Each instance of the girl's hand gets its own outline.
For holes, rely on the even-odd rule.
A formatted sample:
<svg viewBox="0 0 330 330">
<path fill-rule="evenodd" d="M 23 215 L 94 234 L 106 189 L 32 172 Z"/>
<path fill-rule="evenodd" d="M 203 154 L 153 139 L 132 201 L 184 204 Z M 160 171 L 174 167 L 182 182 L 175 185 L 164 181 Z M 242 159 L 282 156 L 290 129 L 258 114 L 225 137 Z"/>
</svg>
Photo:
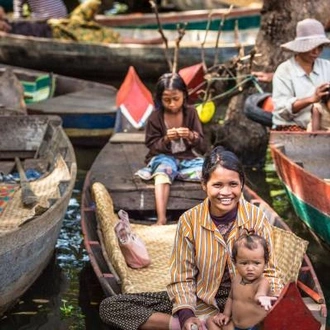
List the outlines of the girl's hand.
<svg viewBox="0 0 330 330">
<path fill-rule="evenodd" d="M 176 128 L 170 128 L 172 129 L 168 129 L 167 132 L 167 137 L 171 142 L 171 140 L 175 140 L 179 138 L 179 135 Z"/>
<path fill-rule="evenodd" d="M 190 129 L 185 127 L 181 127 L 177 129 L 177 130 L 179 137 L 189 140 L 193 140 L 194 138 L 194 133 L 190 130 L 188 130 Z"/>
</svg>

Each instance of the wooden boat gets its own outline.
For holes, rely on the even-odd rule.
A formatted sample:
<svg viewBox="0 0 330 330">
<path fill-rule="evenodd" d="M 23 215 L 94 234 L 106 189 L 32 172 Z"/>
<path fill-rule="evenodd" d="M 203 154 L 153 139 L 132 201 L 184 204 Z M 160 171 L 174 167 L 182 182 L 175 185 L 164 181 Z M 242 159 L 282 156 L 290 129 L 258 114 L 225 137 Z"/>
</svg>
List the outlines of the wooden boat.
<svg viewBox="0 0 330 330">
<path fill-rule="evenodd" d="M 271 132 L 270 141 L 270 148 L 277 173 L 284 186 L 294 208 L 299 218 L 320 237 L 330 245 L 330 187 L 329 183 L 330 173 L 329 163 L 330 149 L 330 133 L 326 132 L 309 133 L 307 132 Z"/>
<path fill-rule="evenodd" d="M 9 34 L 2 34 L 0 38 L 0 62 L 7 64 L 34 69 L 49 71 L 65 75 L 100 81 L 110 81 L 109 77 L 122 80 L 129 67 L 134 66 L 142 79 L 155 79 L 165 72 L 170 70 L 165 54 L 165 43 L 154 44 L 122 43 L 113 44 L 80 42 Z M 240 30 L 239 37 L 233 30 L 223 31 L 217 47 L 218 31 L 208 31 L 206 35 L 205 27 L 193 30 L 186 30 L 185 34 L 180 43 L 178 69 L 201 62 L 202 56 L 201 44 L 203 43 L 203 52 L 206 65 L 210 66 L 214 64 L 214 58 L 217 57 L 220 63 L 238 55 L 239 46 L 244 46 L 247 53 L 251 50 L 255 42 L 259 27 L 253 27 Z M 114 28 L 123 37 L 143 40 L 161 37 L 157 29 L 134 29 Z M 177 30 L 163 30 L 168 42 L 167 52 L 172 60 L 178 36 Z M 183 22 L 177 20 L 178 24 Z"/>
<path fill-rule="evenodd" d="M 24 86 L 25 92 L 24 91 L 28 114 L 38 114 L 57 115 L 62 118 L 63 126 L 65 131 L 75 145 L 99 146 L 103 145 L 109 138 L 113 132 L 117 110 L 115 100 L 117 93 L 117 89 L 112 86 L 95 82 L 61 75 L 0 64 L 0 74 L 2 75 L 7 69 L 11 70 Z"/>
<path fill-rule="evenodd" d="M 262 1 L 258 0 L 201 0 L 172 0 L 173 4 L 179 9 L 184 10 L 196 10 L 204 8 L 209 9 L 223 8 L 231 5 L 241 7 L 246 7 L 257 8 L 261 9 L 262 5 Z"/>
<path fill-rule="evenodd" d="M 0 186 L 1 191 L 0 232 L 0 315 L 17 302 L 19 298 L 33 283 L 47 265 L 53 254 L 62 223 L 75 183 L 77 167 L 73 148 L 61 125 L 61 119 L 56 116 L 0 116 L 0 130 L 1 134 L 0 147 L 0 171 L 2 175 Z M 42 176 L 28 183 L 24 180 L 24 176 L 28 176 L 29 171 Z M 21 183 L 7 181 L 4 177 L 13 176 L 18 170 Z M 19 159 L 16 163 L 15 171 L 15 157 Z M 31 202 L 26 207 L 23 203 Z M 23 167 L 20 172 L 20 163 Z"/>
<path fill-rule="evenodd" d="M 176 30 L 178 22 L 187 24 L 186 29 L 189 30 L 205 30 L 207 27 L 209 18 L 212 18 L 209 28 L 211 30 L 218 30 L 221 21 L 225 14 L 225 20 L 222 29 L 223 31 L 234 30 L 236 20 L 240 30 L 252 28 L 258 28 L 260 25 L 260 8 L 249 8 L 245 7 L 241 8 L 234 8 L 228 11 L 228 8 L 218 8 L 211 10 L 206 9 L 164 12 L 159 13 L 159 19 L 163 29 L 168 30 Z M 154 29 L 158 28 L 157 18 L 154 13 L 132 13 L 130 14 L 108 15 L 96 15 L 95 20 L 102 25 L 117 28 L 127 28 Z"/>
<path fill-rule="evenodd" d="M 119 263 L 114 258 L 118 258 L 118 252 L 114 246 L 109 249 L 105 241 L 111 237 L 111 226 L 107 227 L 106 232 L 102 225 L 111 223 L 116 217 L 115 213 L 120 209 L 126 210 L 132 218 L 132 222 L 139 220 L 148 225 L 154 215 L 154 206 L 153 185 L 144 183 L 137 177 L 133 177 L 133 173 L 143 166 L 143 158 L 147 151 L 143 141 L 142 135 L 122 133 L 115 134 L 98 155 L 86 177 L 82 194 L 81 217 L 81 222 L 85 246 L 95 273 L 106 297 L 120 293 L 124 287 L 130 292 L 137 292 L 141 284 L 141 290 L 146 290 L 145 284 L 149 283 L 146 269 L 142 273 L 143 277 L 137 282 L 133 281 L 132 277 L 139 277 L 136 270 L 127 270 L 130 277 L 129 286 L 125 280 L 119 282 L 117 268 L 113 265 Z M 289 255 L 290 265 L 296 264 L 299 270 L 298 279 L 287 286 L 273 309 L 265 329 L 292 329 L 307 330 L 325 328 L 326 307 L 322 291 L 312 265 L 307 255 L 302 250 L 303 261 L 293 262 L 294 255 L 298 253 L 294 247 L 294 253 Z M 174 181 L 171 191 L 168 210 L 173 216 L 172 220 L 177 220 L 179 215 L 185 210 L 195 205 L 205 198 L 198 183 L 186 183 Z M 135 232 L 142 236 L 151 254 L 155 253 L 153 248 L 157 246 L 159 257 L 159 249 L 167 251 L 168 246 L 163 245 L 157 240 L 161 239 L 167 245 L 174 238 L 168 239 L 168 235 L 174 235 L 175 225 L 155 226 L 132 224 Z M 288 233 L 287 242 L 291 243 L 295 236 L 280 217 L 252 190 L 246 188 L 244 194 L 247 199 L 262 208 L 278 231 Z M 293 318 L 293 314 L 282 310 L 288 307 L 287 300 L 291 300 L 290 308 L 296 308 L 295 312 L 299 319 Z M 149 281 L 165 284 L 166 276 L 157 277 L 158 281 Z M 158 267 L 164 267 L 165 262 L 162 258 L 160 266 L 156 261 L 153 270 Z M 278 245 L 282 245 L 282 241 L 278 241 Z M 163 273 L 167 273 L 166 269 L 162 269 Z M 153 286 L 151 290 L 158 290 Z"/>
</svg>

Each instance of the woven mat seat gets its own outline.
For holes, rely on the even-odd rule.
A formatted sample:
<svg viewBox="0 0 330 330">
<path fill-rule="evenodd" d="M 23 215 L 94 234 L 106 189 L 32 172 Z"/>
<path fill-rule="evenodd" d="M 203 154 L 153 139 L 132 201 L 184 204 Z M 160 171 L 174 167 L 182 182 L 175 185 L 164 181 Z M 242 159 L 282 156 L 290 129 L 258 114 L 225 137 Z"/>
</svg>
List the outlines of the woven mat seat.
<svg viewBox="0 0 330 330">
<path fill-rule="evenodd" d="M 170 253 L 172 248 L 176 229 L 176 225 L 156 226 L 131 224 L 132 230 L 142 239 L 146 246 L 151 259 L 151 263 L 148 267 L 140 269 L 133 269 L 128 267 L 121 252 L 117 238 L 115 234 L 114 227 L 118 221 L 118 217 L 114 212 L 112 200 L 107 190 L 102 184 L 97 182 L 93 184 L 92 189 L 93 197 L 96 204 L 97 218 L 98 222 L 100 239 L 108 258 L 108 265 L 114 276 L 118 276 L 117 280 L 121 284 L 122 292 L 127 293 L 152 292 L 164 291 L 169 281 L 169 261 Z"/>
</svg>

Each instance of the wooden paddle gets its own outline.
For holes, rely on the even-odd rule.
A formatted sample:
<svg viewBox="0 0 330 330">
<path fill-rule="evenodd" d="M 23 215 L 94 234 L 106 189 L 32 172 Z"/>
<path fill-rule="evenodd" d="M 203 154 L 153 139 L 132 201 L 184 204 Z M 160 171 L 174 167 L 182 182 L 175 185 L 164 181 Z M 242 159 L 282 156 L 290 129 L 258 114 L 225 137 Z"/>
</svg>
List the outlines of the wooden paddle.
<svg viewBox="0 0 330 330">
<path fill-rule="evenodd" d="M 17 157 L 15 157 L 15 161 L 16 165 L 19 175 L 20 179 L 20 183 L 22 190 L 22 201 L 25 207 L 26 206 L 32 206 L 36 203 L 38 199 L 37 197 L 32 190 L 29 182 L 26 177 L 25 172 L 21 163 L 20 159 Z"/>
</svg>

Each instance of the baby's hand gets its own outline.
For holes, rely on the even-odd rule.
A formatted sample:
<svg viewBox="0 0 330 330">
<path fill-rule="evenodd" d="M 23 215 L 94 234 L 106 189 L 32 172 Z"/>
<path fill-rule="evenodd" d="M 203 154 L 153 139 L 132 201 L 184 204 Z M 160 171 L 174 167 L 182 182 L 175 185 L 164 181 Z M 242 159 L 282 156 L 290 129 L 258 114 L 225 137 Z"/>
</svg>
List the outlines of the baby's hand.
<svg viewBox="0 0 330 330">
<path fill-rule="evenodd" d="M 219 326 L 226 325 L 230 321 L 230 317 L 222 313 L 220 313 L 216 315 L 213 318 L 213 322 Z"/>
<path fill-rule="evenodd" d="M 267 311 L 269 311 L 270 310 L 272 306 L 272 302 L 276 301 L 277 299 L 277 297 L 263 296 L 257 296 L 256 299 L 259 304 Z"/>
</svg>

